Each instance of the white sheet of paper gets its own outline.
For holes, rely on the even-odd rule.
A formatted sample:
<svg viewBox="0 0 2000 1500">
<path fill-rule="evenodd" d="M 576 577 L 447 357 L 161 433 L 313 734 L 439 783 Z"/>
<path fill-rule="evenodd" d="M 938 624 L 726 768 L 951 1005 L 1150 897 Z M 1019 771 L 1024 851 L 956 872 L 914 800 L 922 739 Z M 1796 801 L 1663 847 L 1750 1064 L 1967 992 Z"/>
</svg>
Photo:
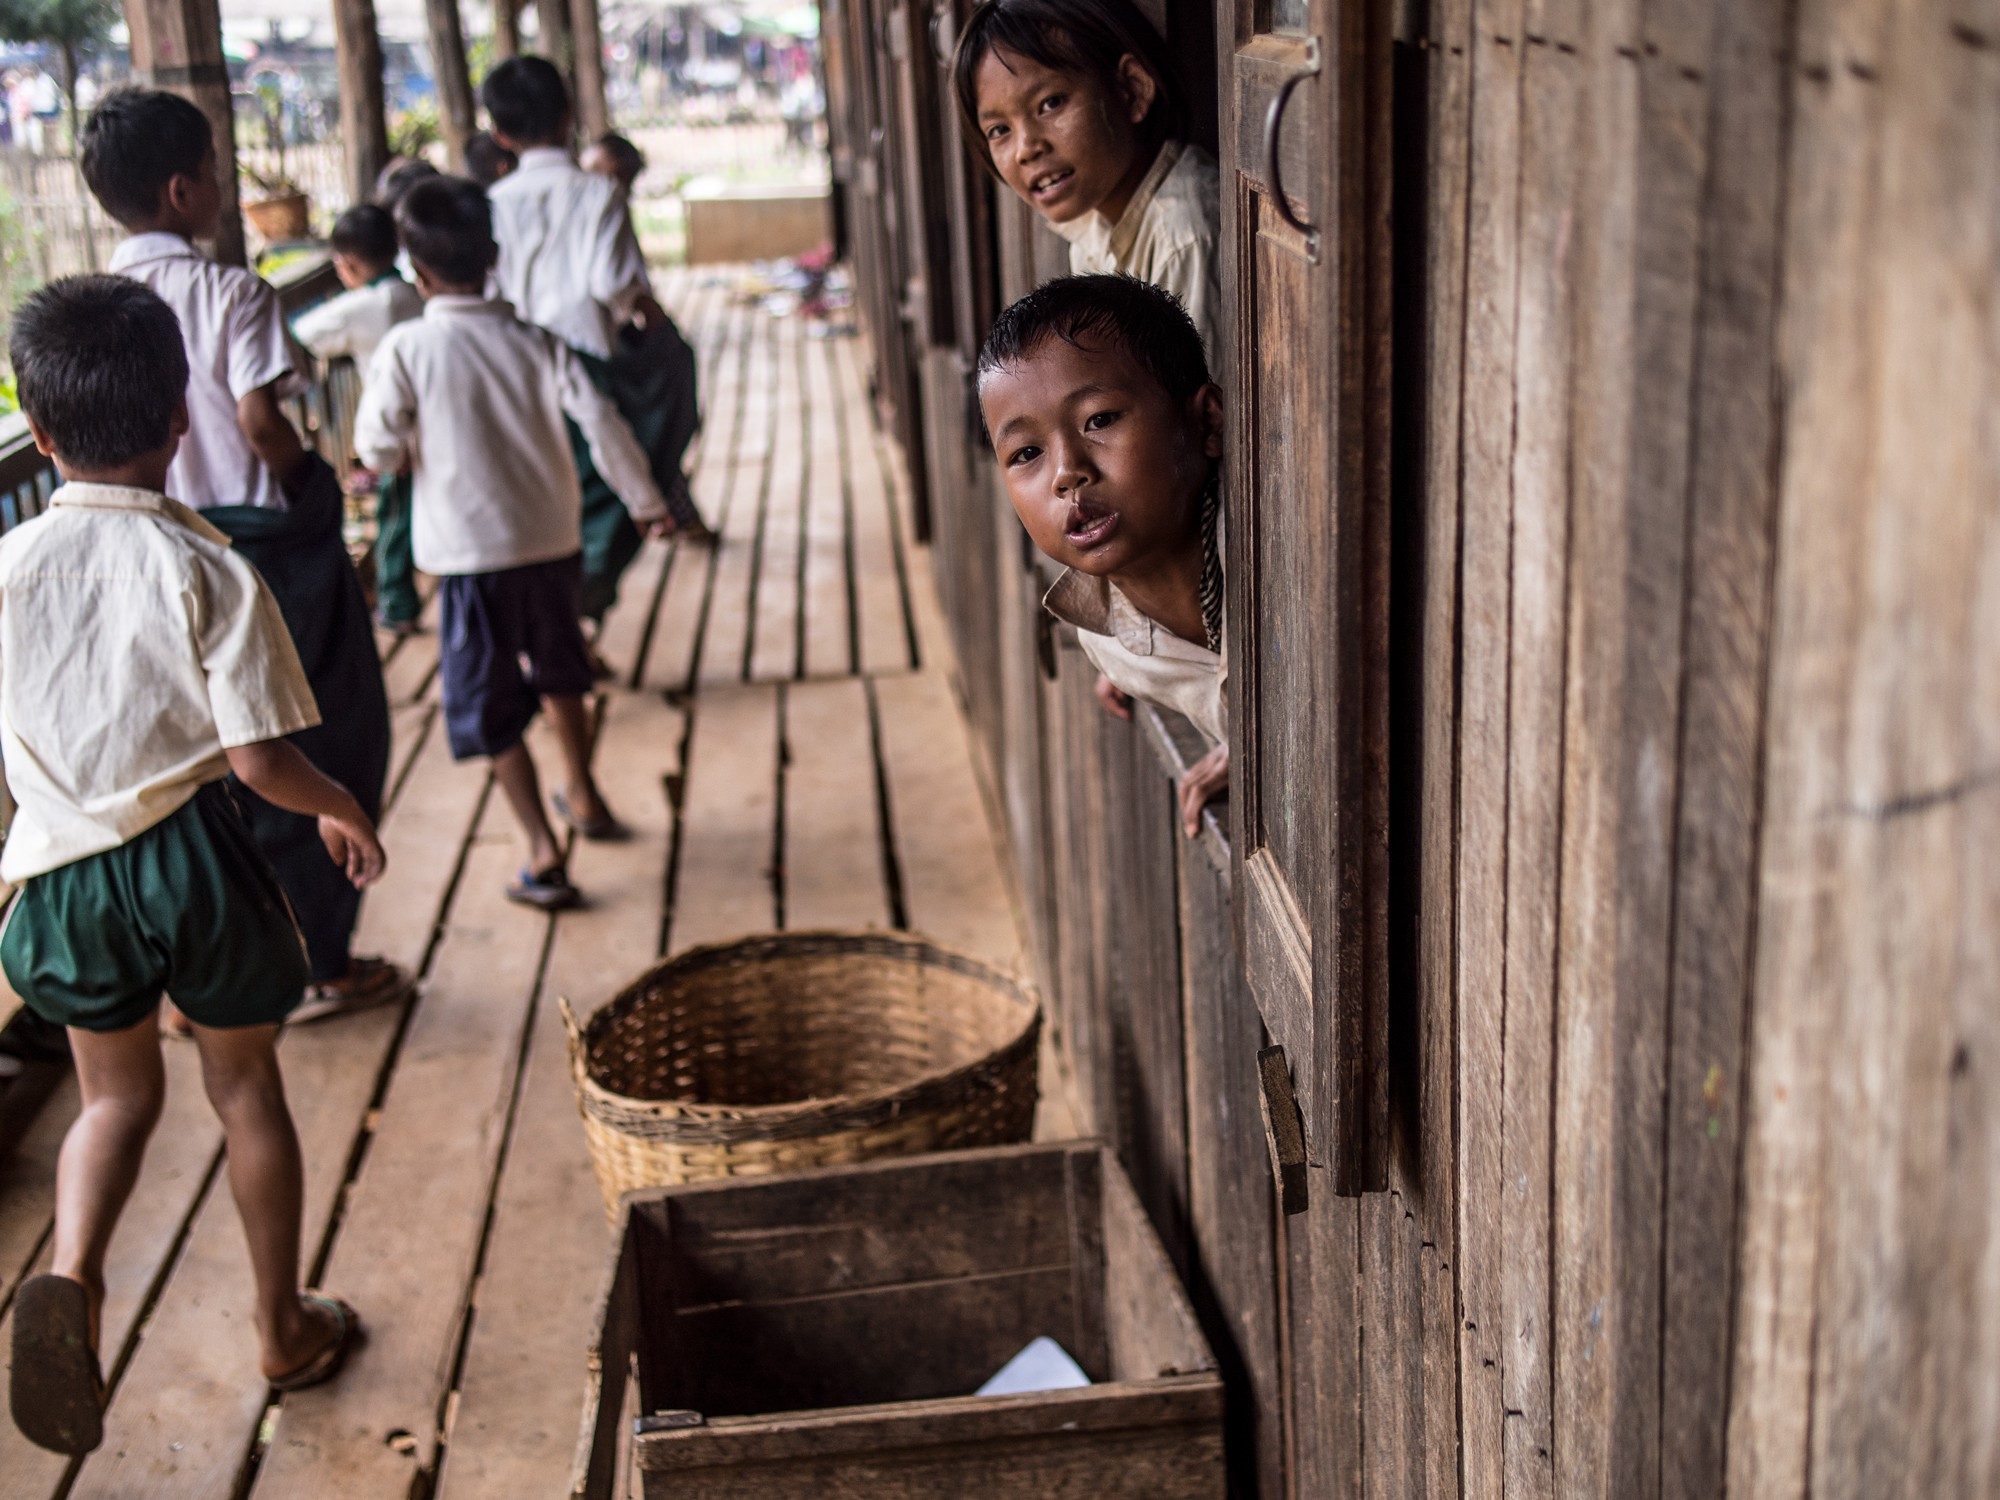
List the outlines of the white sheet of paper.
<svg viewBox="0 0 2000 1500">
<path fill-rule="evenodd" d="M 1067 1352 L 1051 1337 L 1040 1335 L 1010 1360 L 975 1393 L 982 1396 L 1031 1393 L 1088 1386 L 1092 1383 Z"/>
</svg>

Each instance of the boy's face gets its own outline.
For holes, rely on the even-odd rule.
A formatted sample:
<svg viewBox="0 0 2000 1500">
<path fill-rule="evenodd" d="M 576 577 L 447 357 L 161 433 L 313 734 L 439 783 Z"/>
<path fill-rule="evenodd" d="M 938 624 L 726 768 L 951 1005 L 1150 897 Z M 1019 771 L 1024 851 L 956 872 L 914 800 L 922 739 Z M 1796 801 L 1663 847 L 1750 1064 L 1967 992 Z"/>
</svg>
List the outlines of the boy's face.
<svg viewBox="0 0 2000 1500">
<path fill-rule="evenodd" d="M 368 266 L 342 251 L 335 250 L 332 255 L 332 263 L 338 278 L 344 287 L 351 289 L 363 287 L 373 280 L 376 273 L 374 268 Z"/>
<path fill-rule="evenodd" d="M 1221 457 L 1223 440 L 1221 395 L 1213 384 L 1178 402 L 1122 346 L 1080 347 L 1052 335 L 1024 360 L 986 375 L 980 386 L 982 407 L 1010 500 L 1037 547 L 1057 562 L 1094 576 L 1107 577 L 1145 567 L 1186 546 L 1199 524 L 1199 501 L 1211 459 Z"/>
<path fill-rule="evenodd" d="M 1151 107 L 1157 85 L 1132 56 L 1121 60 L 1121 76 L 1116 90 L 1083 73 L 1050 68 L 1018 54 L 997 48 L 988 52 L 975 71 L 978 125 L 996 171 L 1015 193 L 1053 223 L 1066 223 L 1103 206 L 1145 169 L 1136 159 L 1140 149 L 1138 128 Z"/>
</svg>

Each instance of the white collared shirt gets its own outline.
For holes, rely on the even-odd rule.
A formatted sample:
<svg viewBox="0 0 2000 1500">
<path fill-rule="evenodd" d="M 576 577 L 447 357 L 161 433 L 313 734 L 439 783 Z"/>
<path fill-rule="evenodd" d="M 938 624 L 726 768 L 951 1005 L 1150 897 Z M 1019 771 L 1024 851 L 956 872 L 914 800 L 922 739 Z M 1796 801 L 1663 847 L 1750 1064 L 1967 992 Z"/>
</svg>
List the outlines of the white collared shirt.
<svg viewBox="0 0 2000 1500">
<path fill-rule="evenodd" d="M 551 333 L 522 322 L 506 302 L 440 294 L 427 300 L 423 318 L 390 329 L 369 367 L 354 434 L 359 460 L 386 473 L 409 465 L 414 477 L 413 542 L 417 567 L 438 576 L 484 573 L 567 557 L 580 549 L 581 492 L 564 420 L 565 413 L 582 429 L 599 470 L 641 524 L 668 514 L 644 454 L 614 405 L 595 388 L 575 354 Z"/>
<path fill-rule="evenodd" d="M 169 474 L 170 489 L 194 510 L 241 504 L 283 510 L 288 505 L 276 478 L 253 450 L 238 423 L 238 400 L 256 390 L 280 381 L 279 396 L 288 397 L 304 389 L 276 290 L 254 273 L 207 259 L 187 239 L 168 233 L 142 233 L 118 244 L 109 269 L 147 284 L 173 308 L 180 322 L 190 368 L 187 398 L 190 424 Z"/>
<path fill-rule="evenodd" d="M 1227 738 L 1227 714 L 1223 696 L 1226 671 L 1225 656 L 1182 638 L 1137 609 L 1110 581 L 1067 568 L 1043 598 L 1045 609 L 1076 628 L 1080 645 L 1098 670 L 1124 692 L 1182 713 L 1212 742 L 1221 742 Z"/>
<path fill-rule="evenodd" d="M 154 491 L 90 484 L 68 484 L 54 492 L 48 512 L 0 536 L 0 754 L 18 808 L 0 859 L 0 877 L 15 883 L 125 843 L 177 811 L 201 786 L 228 775 L 225 749 L 283 737 L 319 723 L 318 710 L 284 619 L 261 576 L 197 513 Z"/>
<path fill-rule="evenodd" d="M 612 178 L 583 171 L 566 152 L 551 146 L 523 150 L 518 167 L 489 188 L 499 258 L 494 275 L 500 296 L 514 305 L 525 320 L 553 332 L 570 346 L 600 358 L 610 358 L 616 332 L 652 288 L 624 197 Z"/>
<path fill-rule="evenodd" d="M 1169 140 L 1162 148 L 1115 225 L 1094 210 L 1070 222 L 1050 226 L 1069 242 L 1071 271 L 1080 274 L 1126 274 L 1173 292 L 1197 326 L 1213 372 L 1219 349 L 1219 318 L 1222 305 L 1218 255 L 1220 179 L 1215 159 L 1203 148 Z"/>
<path fill-rule="evenodd" d="M 421 316 L 424 302 L 417 288 L 392 271 L 363 286 L 349 289 L 299 315 L 292 324 L 294 334 L 305 347 L 324 361 L 348 356 L 364 376 L 373 354 L 391 327 Z"/>
</svg>

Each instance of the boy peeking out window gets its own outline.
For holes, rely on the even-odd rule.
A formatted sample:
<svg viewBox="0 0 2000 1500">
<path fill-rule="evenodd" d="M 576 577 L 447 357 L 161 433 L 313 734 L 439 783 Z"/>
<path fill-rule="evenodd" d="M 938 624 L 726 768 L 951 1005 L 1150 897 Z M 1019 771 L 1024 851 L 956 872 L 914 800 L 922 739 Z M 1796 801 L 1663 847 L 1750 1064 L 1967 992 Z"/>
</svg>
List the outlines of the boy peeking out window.
<svg viewBox="0 0 2000 1500">
<path fill-rule="evenodd" d="M 1198 833 L 1202 807 L 1227 788 L 1219 461 L 1223 452 L 1223 396 L 1209 378 L 1201 337 L 1177 300 L 1157 286 L 1124 276 L 1090 275 L 1056 279 L 1001 313 L 981 350 L 977 373 L 983 414 L 1010 500 L 1037 548 L 1067 568 L 1043 600 L 1052 614 L 1077 628 L 1082 647 L 1101 673 L 1097 694 L 1112 713 L 1128 718 L 1133 696 L 1181 712 L 1214 744 L 1180 783 L 1180 811 L 1187 836 Z"/>
</svg>

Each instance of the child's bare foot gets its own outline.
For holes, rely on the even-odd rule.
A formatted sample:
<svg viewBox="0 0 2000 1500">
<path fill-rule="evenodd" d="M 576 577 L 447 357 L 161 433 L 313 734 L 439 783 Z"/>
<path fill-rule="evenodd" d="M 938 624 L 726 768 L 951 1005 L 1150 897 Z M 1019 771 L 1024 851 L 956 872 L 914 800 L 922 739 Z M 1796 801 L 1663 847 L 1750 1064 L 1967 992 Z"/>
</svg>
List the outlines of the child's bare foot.
<svg viewBox="0 0 2000 1500">
<path fill-rule="evenodd" d="M 413 987 L 407 971 L 381 957 L 351 957 L 348 973 L 339 979 L 317 982 L 308 986 L 304 998 L 287 1020 L 292 1024 L 300 1024 L 336 1015 L 351 1013 L 407 998 Z"/>
<path fill-rule="evenodd" d="M 261 1362 L 262 1374 L 279 1391 L 301 1390 L 329 1379 L 342 1367 L 361 1336 L 361 1324 L 353 1308 L 341 1299 L 310 1292 L 299 1295 L 290 1327 L 276 1331 L 276 1337 L 267 1339 Z"/>
<path fill-rule="evenodd" d="M 193 1036 L 192 1024 L 170 999 L 162 999 L 159 1011 L 161 1035 L 180 1040 L 190 1040 Z"/>
</svg>

